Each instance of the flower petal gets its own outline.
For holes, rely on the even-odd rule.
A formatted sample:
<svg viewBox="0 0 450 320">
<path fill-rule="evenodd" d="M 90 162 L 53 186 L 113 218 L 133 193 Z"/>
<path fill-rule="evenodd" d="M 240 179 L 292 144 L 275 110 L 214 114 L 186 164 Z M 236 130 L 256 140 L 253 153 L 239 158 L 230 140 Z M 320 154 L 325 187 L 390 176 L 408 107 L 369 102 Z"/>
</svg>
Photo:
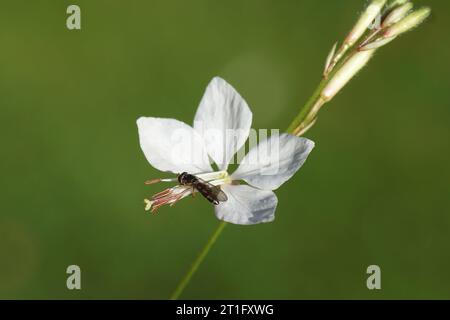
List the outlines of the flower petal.
<svg viewBox="0 0 450 320">
<path fill-rule="evenodd" d="M 272 191 L 260 190 L 247 185 L 223 185 L 222 190 L 228 195 L 228 200 L 215 206 L 215 213 L 217 218 L 224 221 L 236 224 L 247 225 L 270 222 L 274 220 L 274 215 L 278 200 L 276 196 Z"/>
<path fill-rule="evenodd" d="M 299 168 L 303 165 L 314 146 L 314 142 L 308 139 L 294 136 L 290 134 L 285 133 L 280 135 L 272 135 L 270 138 L 263 141 L 256 147 L 252 148 L 247 155 L 243 158 L 239 167 L 231 176 L 233 180 L 237 180 L 241 179 L 255 187 L 266 190 L 275 190 L 285 182 L 290 179 Z"/>
<path fill-rule="evenodd" d="M 226 170 L 229 163 L 234 154 L 240 149 L 245 142 L 249 134 L 252 120 L 252 114 L 246 102 L 233 87 L 224 80 L 216 76 L 209 84 L 201 101 L 195 116 L 194 123 L 194 129 L 203 137 L 206 148 L 209 155 L 216 163 L 221 170 Z"/>
<path fill-rule="evenodd" d="M 208 172 L 212 170 L 202 139 L 190 126 L 180 121 L 173 119 L 146 117 L 142 117 L 137 120 L 140 144 L 141 148 L 150 164 L 157 169 L 161 171 L 170 171 L 177 174 L 186 171 L 190 173 Z"/>
</svg>

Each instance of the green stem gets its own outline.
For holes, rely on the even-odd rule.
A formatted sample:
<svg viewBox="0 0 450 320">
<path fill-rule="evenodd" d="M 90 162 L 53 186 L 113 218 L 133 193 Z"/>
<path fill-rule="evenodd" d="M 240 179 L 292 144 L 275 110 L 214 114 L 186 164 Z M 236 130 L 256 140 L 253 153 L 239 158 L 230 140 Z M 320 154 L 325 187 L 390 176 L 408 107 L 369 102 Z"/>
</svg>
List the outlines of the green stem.
<svg viewBox="0 0 450 320">
<path fill-rule="evenodd" d="M 319 84 L 317 88 L 314 92 L 312 96 L 308 99 L 306 103 L 300 110 L 300 111 L 289 126 L 287 130 L 287 132 L 294 133 L 295 131 L 308 117 L 312 108 L 313 108 L 320 96 L 321 91 L 322 91 L 328 82 L 328 80 L 327 79 L 323 79 Z"/>
<path fill-rule="evenodd" d="M 169 300 L 177 300 L 184 290 L 189 283 L 192 277 L 199 267 L 220 235 L 227 224 L 225 221 L 221 221 L 217 228 L 211 236 L 202 250 L 196 259 L 193 263 L 188 271 L 182 279 L 171 296 Z"/>
<path fill-rule="evenodd" d="M 303 133 L 306 131 L 305 128 L 309 129 L 315 119 L 317 115 L 317 111 L 312 109 L 320 102 L 321 96 L 322 91 L 337 72 L 345 63 L 349 57 L 355 53 L 358 46 L 356 43 L 354 46 L 342 49 L 343 51 L 338 61 L 334 66 L 331 72 L 326 76 L 328 77 L 323 77 L 318 86 L 312 95 L 307 101 L 305 105 L 301 108 L 299 112 L 287 129 L 287 132 L 297 135 L 299 135 L 299 129 L 304 129 Z M 319 104 L 319 109 L 323 105 Z M 324 104 L 327 102 L 323 101 L 322 103 Z"/>
</svg>

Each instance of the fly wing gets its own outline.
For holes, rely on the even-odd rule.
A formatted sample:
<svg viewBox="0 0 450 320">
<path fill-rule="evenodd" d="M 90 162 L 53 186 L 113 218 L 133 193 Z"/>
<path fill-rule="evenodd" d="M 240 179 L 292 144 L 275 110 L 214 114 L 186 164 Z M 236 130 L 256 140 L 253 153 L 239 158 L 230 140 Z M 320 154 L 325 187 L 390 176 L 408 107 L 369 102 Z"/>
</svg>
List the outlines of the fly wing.
<svg viewBox="0 0 450 320">
<path fill-rule="evenodd" d="M 217 205 L 219 202 L 223 202 L 228 200 L 228 198 L 226 194 L 221 190 L 220 186 L 215 186 L 208 182 L 204 181 L 204 180 L 197 177 L 197 183 L 195 184 L 195 188 L 206 198 L 211 202 Z"/>
<path fill-rule="evenodd" d="M 228 199 L 228 198 L 225 192 L 221 190 L 220 186 L 214 186 L 214 192 L 216 197 L 218 201 L 223 202 L 227 201 Z"/>
</svg>

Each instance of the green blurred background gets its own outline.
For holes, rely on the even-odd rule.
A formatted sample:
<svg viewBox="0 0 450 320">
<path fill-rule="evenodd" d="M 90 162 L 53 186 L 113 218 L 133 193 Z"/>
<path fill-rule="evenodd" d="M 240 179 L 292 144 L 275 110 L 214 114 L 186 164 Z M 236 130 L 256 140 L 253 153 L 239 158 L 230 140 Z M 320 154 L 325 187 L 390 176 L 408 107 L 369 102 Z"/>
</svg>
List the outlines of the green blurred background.
<svg viewBox="0 0 450 320">
<path fill-rule="evenodd" d="M 0 298 L 49 299 L 111 298 L 166 299 L 219 222 L 207 200 L 184 200 L 172 209 L 162 208 L 155 217 L 143 211 L 143 198 L 159 190 L 161 186 L 144 186 L 145 179 L 162 175 L 148 164 L 139 147 L 135 120 L 140 116 L 172 117 L 191 123 L 204 89 L 213 76 L 219 75 L 236 87 L 252 108 L 255 128 L 285 128 L 318 84 L 326 55 L 334 41 L 344 38 L 366 2 L 359 0 L 334 1 L 296 0 L 210 1 L 49 1 L 2 0 L 0 14 L 1 205 L 0 222 Z M 449 56 L 450 2 L 441 0 L 415 1 L 433 7 L 434 16 L 426 24 L 382 49 L 368 67 L 321 113 L 318 123 L 306 136 L 316 141 L 316 148 L 297 175 L 277 191 L 279 203 L 275 223 L 253 226 L 228 226 L 185 292 L 182 298 L 285 299 L 323 298 L 330 299 L 450 298 L 450 168 Z M 67 5 L 78 4 L 82 11 L 82 31 L 70 31 L 65 27 Z M 382 290 L 369 291 L 366 287 L 366 268 L 375 263 L 382 269 Z M 66 268 L 75 263 L 82 269 L 82 291 L 66 289 Z"/>
</svg>

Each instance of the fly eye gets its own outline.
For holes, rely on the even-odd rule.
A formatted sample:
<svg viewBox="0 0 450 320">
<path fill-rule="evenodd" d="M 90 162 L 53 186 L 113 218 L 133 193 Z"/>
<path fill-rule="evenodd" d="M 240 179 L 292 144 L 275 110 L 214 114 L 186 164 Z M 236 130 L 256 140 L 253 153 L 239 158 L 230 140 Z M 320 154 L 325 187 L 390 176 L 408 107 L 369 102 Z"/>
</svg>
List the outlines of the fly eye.
<svg viewBox="0 0 450 320">
<path fill-rule="evenodd" d="M 185 178 L 187 174 L 187 172 L 182 172 L 178 177 L 178 181 L 181 185 L 185 179 Z"/>
</svg>

